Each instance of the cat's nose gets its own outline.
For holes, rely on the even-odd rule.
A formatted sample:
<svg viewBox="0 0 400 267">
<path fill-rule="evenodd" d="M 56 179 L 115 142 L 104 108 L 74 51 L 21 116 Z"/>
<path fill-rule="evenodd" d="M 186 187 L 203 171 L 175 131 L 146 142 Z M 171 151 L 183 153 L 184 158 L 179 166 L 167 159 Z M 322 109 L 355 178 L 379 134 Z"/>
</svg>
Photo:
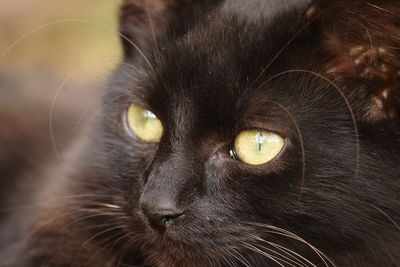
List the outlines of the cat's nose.
<svg viewBox="0 0 400 267">
<path fill-rule="evenodd" d="M 174 224 L 176 221 L 184 216 L 184 210 L 178 208 L 173 205 L 162 205 L 154 207 L 147 205 L 141 205 L 142 212 L 146 217 L 150 225 L 153 229 L 158 231 L 162 233 L 166 230 L 166 228 Z"/>
</svg>

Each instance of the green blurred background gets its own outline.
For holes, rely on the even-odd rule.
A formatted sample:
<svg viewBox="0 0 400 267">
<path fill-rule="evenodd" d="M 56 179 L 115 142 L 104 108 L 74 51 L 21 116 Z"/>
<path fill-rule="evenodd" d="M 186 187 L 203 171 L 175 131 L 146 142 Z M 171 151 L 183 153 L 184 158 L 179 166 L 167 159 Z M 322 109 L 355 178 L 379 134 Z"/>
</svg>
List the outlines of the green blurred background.
<svg viewBox="0 0 400 267">
<path fill-rule="evenodd" d="M 93 79 L 92 74 L 97 77 L 102 76 L 114 67 L 117 63 L 121 54 L 118 36 L 115 32 L 117 25 L 119 1 L 115 0 L 0 0 L 0 72 L 30 72 L 39 69 L 46 69 L 59 74 L 68 74 L 83 67 L 86 71 L 82 78 Z M 72 20 L 83 20 L 91 23 L 80 22 Z"/>
</svg>

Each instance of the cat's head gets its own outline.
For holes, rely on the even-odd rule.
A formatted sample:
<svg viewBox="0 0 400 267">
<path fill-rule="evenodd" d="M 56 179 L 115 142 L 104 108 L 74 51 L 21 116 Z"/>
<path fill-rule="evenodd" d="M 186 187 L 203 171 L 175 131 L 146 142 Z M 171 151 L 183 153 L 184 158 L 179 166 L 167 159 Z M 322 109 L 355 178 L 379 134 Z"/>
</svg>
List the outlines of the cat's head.
<svg viewBox="0 0 400 267">
<path fill-rule="evenodd" d="M 121 194 L 120 209 L 126 216 L 124 229 L 128 241 L 123 240 L 124 259 L 128 264 L 139 249 L 146 263 L 164 266 L 244 265 L 291 264 L 312 262 L 318 266 L 330 262 L 318 249 L 340 262 L 339 254 L 368 252 L 369 256 L 391 252 L 385 249 L 400 237 L 384 235 L 393 231 L 394 227 L 379 211 L 381 204 L 394 209 L 395 189 L 390 179 L 399 174 L 394 163 L 398 155 L 390 156 L 400 144 L 393 141 L 398 123 L 398 51 L 390 45 L 400 38 L 397 16 L 378 9 L 400 8 L 389 1 L 373 1 L 368 6 L 362 0 L 349 4 L 339 0 L 332 7 L 325 1 L 247 1 L 233 1 L 125 0 L 121 15 L 121 22 L 125 59 L 114 75 L 104 102 L 100 143 L 95 146 L 101 158 L 102 182 Z M 389 23 L 380 37 L 375 27 L 382 21 Z M 379 251 L 368 250 L 372 243 L 383 245 Z"/>
</svg>

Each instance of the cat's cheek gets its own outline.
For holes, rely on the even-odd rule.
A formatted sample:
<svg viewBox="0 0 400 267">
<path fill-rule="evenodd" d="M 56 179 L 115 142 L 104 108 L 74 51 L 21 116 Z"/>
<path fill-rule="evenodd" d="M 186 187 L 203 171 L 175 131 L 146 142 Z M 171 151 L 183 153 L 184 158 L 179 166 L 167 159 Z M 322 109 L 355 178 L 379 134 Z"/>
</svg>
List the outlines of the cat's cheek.
<svg viewBox="0 0 400 267">
<path fill-rule="evenodd" d="M 207 187 L 214 186 L 216 187 L 221 186 L 225 186 L 232 181 L 231 177 L 236 175 L 239 170 L 237 163 L 237 160 L 233 159 L 230 155 L 227 147 L 223 147 L 218 150 L 212 155 L 210 157 L 205 164 L 205 176 Z"/>
</svg>

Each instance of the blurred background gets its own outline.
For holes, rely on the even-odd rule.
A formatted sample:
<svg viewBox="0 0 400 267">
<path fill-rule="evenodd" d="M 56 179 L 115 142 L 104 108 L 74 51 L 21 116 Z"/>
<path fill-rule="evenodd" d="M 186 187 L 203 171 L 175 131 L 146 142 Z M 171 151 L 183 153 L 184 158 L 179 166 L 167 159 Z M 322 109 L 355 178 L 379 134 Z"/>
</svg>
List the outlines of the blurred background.
<svg viewBox="0 0 400 267">
<path fill-rule="evenodd" d="M 115 0 L 0 0 L 0 56 L 0 66 L 2 70 L 12 71 L 17 69 L 21 71 L 30 71 L 34 68 L 47 68 L 56 72 L 65 73 L 70 72 L 79 67 L 105 57 L 119 57 L 120 53 L 118 37 L 114 32 L 117 28 L 118 7 L 121 1 Z M 105 72 L 113 67 L 110 61 L 106 64 L 102 64 L 92 71 L 97 73 L 101 67 Z"/>
<path fill-rule="evenodd" d="M 118 33 L 118 10 L 121 1 L 114 0 L 0 0 L 0 120 L 11 116 L 18 117 L 26 117 L 25 124 L 40 122 L 44 124 L 53 116 L 56 124 L 58 114 L 61 120 L 73 101 L 73 111 L 81 115 L 92 106 L 95 93 L 107 78 L 110 72 L 120 61 L 121 52 Z M 0 133 L 0 140 L 2 135 L 3 129 Z"/>
<path fill-rule="evenodd" d="M 91 118 L 93 113 L 98 111 L 97 105 L 101 100 L 100 89 L 108 77 L 110 72 L 120 61 L 121 52 L 119 44 L 119 37 L 116 32 L 118 27 L 118 8 L 121 2 L 117 0 L 0 0 L 0 207 L 0 220 L 2 216 L 2 210 L 7 210 L 13 201 L 8 194 L 12 188 L 21 187 L 19 194 L 14 194 L 15 198 L 26 196 L 31 189 L 24 184 L 18 187 L 18 182 L 23 176 L 40 177 L 40 170 L 51 161 L 58 160 L 62 154 L 76 138 L 80 128 Z M 36 184 L 31 177 L 30 184 Z"/>
</svg>

